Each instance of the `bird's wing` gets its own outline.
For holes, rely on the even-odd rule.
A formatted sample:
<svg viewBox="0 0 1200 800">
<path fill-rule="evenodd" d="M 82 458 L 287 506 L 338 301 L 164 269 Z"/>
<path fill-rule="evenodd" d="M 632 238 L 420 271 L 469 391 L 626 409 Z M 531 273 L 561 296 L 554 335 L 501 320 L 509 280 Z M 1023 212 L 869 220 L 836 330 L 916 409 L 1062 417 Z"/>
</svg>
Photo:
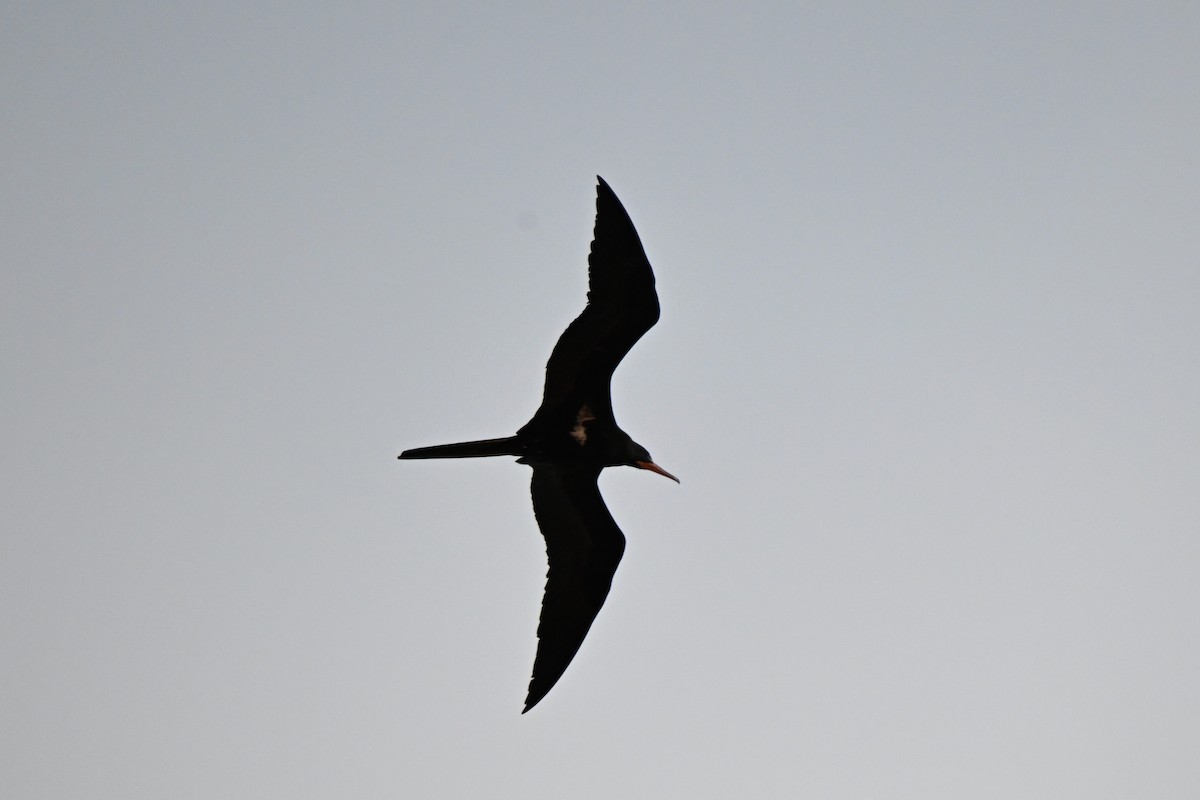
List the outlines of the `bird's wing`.
<svg viewBox="0 0 1200 800">
<path fill-rule="evenodd" d="M 609 383 L 615 368 L 641 336 L 657 322 L 660 311 L 653 272 L 631 219 L 607 183 L 598 177 L 595 227 L 589 258 L 589 282 L 588 305 L 561 335 L 548 361 L 542 408 L 539 413 L 583 400 L 588 401 L 597 415 L 612 418 Z M 568 409 L 571 420 L 578 411 L 578 406 Z"/>
<path fill-rule="evenodd" d="M 549 568 L 538 629 L 538 646 L 524 711 L 528 711 L 550 691 L 574 657 L 605 600 L 625 546 L 625 539 L 604 503 L 597 484 L 599 468 L 534 464 L 532 480 L 532 496 L 535 515 L 546 542 Z"/>
</svg>

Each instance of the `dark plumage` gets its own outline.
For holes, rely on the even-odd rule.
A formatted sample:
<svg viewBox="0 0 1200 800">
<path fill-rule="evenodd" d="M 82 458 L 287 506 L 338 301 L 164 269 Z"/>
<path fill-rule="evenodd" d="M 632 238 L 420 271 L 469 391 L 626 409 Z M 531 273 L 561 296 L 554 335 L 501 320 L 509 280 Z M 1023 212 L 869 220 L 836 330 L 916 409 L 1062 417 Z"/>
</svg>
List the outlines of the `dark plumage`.
<svg viewBox="0 0 1200 800">
<path fill-rule="evenodd" d="M 547 544 L 549 567 L 538 632 L 539 642 L 524 711 L 528 711 L 550 691 L 574 657 L 605 600 L 625 546 L 624 537 L 605 505 L 596 481 L 603 468 L 622 465 L 647 469 L 677 480 L 653 462 L 648 452 L 618 427 L 612 411 L 610 388 L 612 373 L 629 350 L 659 319 L 659 307 L 652 270 L 631 220 L 610 187 L 598 177 L 596 222 L 589 260 L 588 305 L 560 336 L 547 363 L 543 402 L 530 421 L 510 437 L 413 449 L 402 452 L 400 459 L 445 458 L 511 455 L 533 468 L 531 491 L 535 516 Z"/>
</svg>

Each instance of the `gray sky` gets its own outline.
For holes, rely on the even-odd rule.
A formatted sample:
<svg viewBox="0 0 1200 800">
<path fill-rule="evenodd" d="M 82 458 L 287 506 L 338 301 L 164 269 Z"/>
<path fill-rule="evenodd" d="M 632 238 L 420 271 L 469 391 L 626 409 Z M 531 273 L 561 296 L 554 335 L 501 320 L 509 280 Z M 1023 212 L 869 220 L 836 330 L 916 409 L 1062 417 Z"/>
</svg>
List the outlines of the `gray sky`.
<svg viewBox="0 0 1200 800">
<path fill-rule="evenodd" d="M 0 27 L 3 265 L 0 269 L 0 794 L 16 798 L 733 798 L 1179 798 L 1200 795 L 1200 314 L 1200 5 L 1169 3 L 763 4 L 727 13 L 691 4 L 422 4 L 9 4 Z M 632 470 L 608 470 L 602 490 L 630 542 L 608 603 L 566 677 L 532 713 L 521 717 L 546 562 L 528 498 L 528 469 L 505 461 L 398 463 L 402 448 L 513 433 L 537 407 L 544 363 L 559 332 L 583 307 L 597 172 L 610 182 L 637 224 L 658 277 L 663 317 L 616 373 L 618 419 L 683 485 Z"/>
</svg>

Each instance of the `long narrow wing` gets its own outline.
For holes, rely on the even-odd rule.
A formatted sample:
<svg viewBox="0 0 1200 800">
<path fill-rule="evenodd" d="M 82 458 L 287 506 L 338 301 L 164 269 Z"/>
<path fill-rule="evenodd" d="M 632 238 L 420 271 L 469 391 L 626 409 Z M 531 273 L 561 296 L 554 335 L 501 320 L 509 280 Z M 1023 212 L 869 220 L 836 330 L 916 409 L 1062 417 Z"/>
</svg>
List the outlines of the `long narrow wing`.
<svg viewBox="0 0 1200 800">
<path fill-rule="evenodd" d="M 606 598 L 625 546 L 624 537 L 605 506 L 597 485 L 599 468 L 550 465 L 533 465 L 532 496 L 535 515 L 546 542 L 549 566 L 538 632 L 539 642 L 523 714 L 546 695 L 559 679 L 577 652 Z"/>
<path fill-rule="evenodd" d="M 600 418 L 611 418 L 610 382 L 613 371 L 632 347 L 658 320 L 660 311 L 653 272 L 633 223 L 619 200 L 605 181 L 598 177 L 595 228 L 589 259 L 589 282 L 588 305 L 561 335 L 547 363 L 543 402 L 537 417 L 568 406 L 571 421 L 578 410 L 578 402 L 586 401 Z"/>
</svg>

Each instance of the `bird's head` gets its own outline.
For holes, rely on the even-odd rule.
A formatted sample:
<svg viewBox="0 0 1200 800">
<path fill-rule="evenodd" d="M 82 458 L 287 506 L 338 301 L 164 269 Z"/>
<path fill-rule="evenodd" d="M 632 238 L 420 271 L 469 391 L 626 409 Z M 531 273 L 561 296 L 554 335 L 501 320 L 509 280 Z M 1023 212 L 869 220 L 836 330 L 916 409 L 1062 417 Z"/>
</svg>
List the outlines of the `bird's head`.
<svg viewBox="0 0 1200 800">
<path fill-rule="evenodd" d="M 635 442 L 630 441 L 630 447 L 631 459 L 625 464 L 641 469 L 651 471 L 666 477 L 680 484 L 679 479 L 655 463 L 647 450 L 643 447 Z"/>
</svg>

